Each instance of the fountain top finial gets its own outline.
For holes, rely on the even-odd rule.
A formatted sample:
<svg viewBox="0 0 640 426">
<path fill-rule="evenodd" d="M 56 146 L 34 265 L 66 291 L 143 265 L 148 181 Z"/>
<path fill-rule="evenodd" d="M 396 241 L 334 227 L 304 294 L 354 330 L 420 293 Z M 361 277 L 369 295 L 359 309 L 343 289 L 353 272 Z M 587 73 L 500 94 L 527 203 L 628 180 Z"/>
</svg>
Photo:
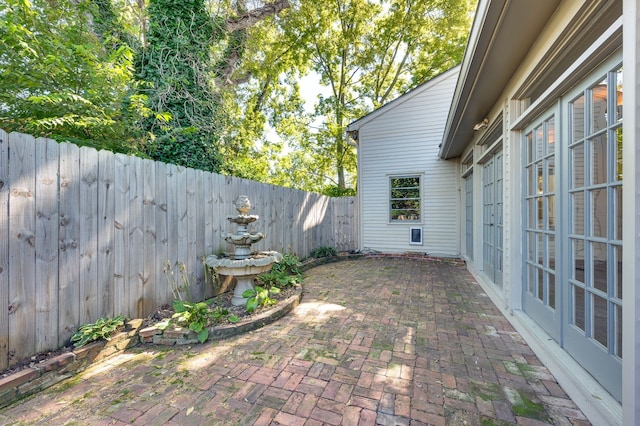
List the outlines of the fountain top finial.
<svg viewBox="0 0 640 426">
<path fill-rule="evenodd" d="M 242 215 L 246 215 L 250 209 L 251 208 L 251 204 L 249 199 L 247 195 L 239 195 L 235 202 L 235 206 L 238 212 L 242 214 Z"/>
</svg>

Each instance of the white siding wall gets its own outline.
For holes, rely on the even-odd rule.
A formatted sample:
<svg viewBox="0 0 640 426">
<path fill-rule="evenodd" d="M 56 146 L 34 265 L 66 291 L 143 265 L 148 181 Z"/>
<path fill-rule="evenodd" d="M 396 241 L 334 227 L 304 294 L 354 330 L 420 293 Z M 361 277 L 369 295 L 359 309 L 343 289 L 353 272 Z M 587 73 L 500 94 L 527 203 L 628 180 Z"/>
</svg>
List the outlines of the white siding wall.
<svg viewBox="0 0 640 426">
<path fill-rule="evenodd" d="M 443 74 L 386 106 L 387 110 L 373 118 L 359 129 L 359 183 L 358 192 L 361 205 L 361 248 L 367 248 L 389 253 L 422 252 L 435 255 L 456 256 L 460 254 L 459 239 L 459 190 L 457 162 L 440 160 L 437 155 L 458 74 L 457 69 Z M 389 223 L 389 175 L 420 174 L 422 178 L 422 223 Z M 423 230 L 423 245 L 409 245 L 409 229 L 413 226 L 420 226 Z"/>
</svg>

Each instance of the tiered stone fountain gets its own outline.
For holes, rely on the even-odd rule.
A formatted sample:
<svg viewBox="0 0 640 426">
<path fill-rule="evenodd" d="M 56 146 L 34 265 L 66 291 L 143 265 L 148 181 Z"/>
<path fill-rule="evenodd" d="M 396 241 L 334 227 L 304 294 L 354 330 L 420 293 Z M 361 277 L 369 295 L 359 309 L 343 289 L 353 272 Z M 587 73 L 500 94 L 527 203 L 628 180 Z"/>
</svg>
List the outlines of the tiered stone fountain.
<svg viewBox="0 0 640 426">
<path fill-rule="evenodd" d="M 259 215 L 247 215 L 251 207 L 249 198 L 245 195 L 240 195 L 235 202 L 236 209 L 241 214 L 233 216 L 228 216 L 227 220 L 238 225 L 237 232 L 222 234 L 225 241 L 236 246 L 232 257 L 219 257 L 212 255 L 206 256 L 205 263 L 216 270 L 220 275 L 233 276 L 237 281 L 231 303 L 236 306 L 244 305 L 248 299 L 242 296 L 243 292 L 254 287 L 253 283 L 256 276 L 270 270 L 273 263 L 281 261 L 282 255 L 275 251 L 251 253 L 251 245 L 261 240 L 266 236 L 262 233 L 250 233 L 247 226 L 259 219 Z"/>
</svg>

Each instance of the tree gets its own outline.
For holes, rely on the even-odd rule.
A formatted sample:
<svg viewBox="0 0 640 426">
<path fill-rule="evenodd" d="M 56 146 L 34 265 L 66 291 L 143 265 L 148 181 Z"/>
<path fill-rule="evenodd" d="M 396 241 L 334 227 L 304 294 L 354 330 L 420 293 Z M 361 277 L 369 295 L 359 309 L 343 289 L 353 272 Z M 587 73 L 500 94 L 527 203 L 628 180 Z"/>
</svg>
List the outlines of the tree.
<svg viewBox="0 0 640 426">
<path fill-rule="evenodd" d="M 347 176 L 356 177 L 356 165 L 354 147 L 345 141 L 345 128 L 347 124 L 402 93 L 459 63 L 463 55 L 466 37 L 472 15 L 472 1 L 468 0 L 336 0 L 319 2 L 311 0 L 299 0 L 282 22 L 282 32 L 287 44 L 296 47 L 300 56 L 309 58 L 312 69 L 320 75 L 322 84 L 330 87 L 330 95 L 319 100 L 315 112 L 316 118 L 323 118 L 321 129 L 311 137 L 314 141 L 306 145 L 314 152 L 310 155 L 314 169 L 324 171 L 327 183 L 333 180 L 338 191 L 345 190 Z M 333 174 L 328 167 L 334 167 Z"/>
<path fill-rule="evenodd" d="M 220 107 L 224 95 L 221 91 L 224 87 L 238 84 L 233 75 L 244 55 L 248 28 L 289 6 L 288 0 L 280 0 L 249 10 L 243 2 L 237 1 L 232 4 L 222 4 L 217 13 L 210 15 L 204 0 L 188 0 L 177 2 L 170 0 L 151 0 L 148 10 L 149 24 L 146 39 L 147 44 L 142 51 L 136 66 L 140 90 L 153 114 L 142 120 L 142 127 L 152 138 L 154 143 L 149 153 L 155 159 L 216 172 L 225 169 L 234 169 L 224 162 L 234 163 L 235 156 L 229 154 L 233 149 L 225 149 L 221 136 L 227 114 Z"/>
<path fill-rule="evenodd" d="M 128 128 L 127 116 L 123 115 L 122 103 L 127 94 L 131 77 L 132 51 L 126 43 L 117 42 L 111 37 L 100 38 L 108 33 L 97 33 L 91 23 L 91 17 L 99 13 L 99 6 L 87 1 L 76 2 L 60 0 L 53 9 L 46 1 L 36 0 L 32 1 L 7 0 L 0 5 L 0 82 L 0 126 L 9 131 L 19 131 L 101 147 L 127 152 L 136 151 L 137 144 Z"/>
</svg>

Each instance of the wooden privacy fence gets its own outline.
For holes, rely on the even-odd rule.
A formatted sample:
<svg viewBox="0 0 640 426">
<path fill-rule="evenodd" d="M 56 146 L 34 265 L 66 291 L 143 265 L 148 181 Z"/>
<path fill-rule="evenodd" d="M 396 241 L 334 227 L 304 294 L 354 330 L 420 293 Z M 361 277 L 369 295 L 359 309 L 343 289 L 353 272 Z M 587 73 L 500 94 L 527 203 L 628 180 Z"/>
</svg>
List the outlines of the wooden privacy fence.
<svg viewBox="0 0 640 426">
<path fill-rule="evenodd" d="M 222 238 L 222 233 L 236 231 L 226 216 L 237 214 L 233 203 L 239 194 L 247 194 L 253 203 L 251 213 L 261 216 L 252 229 L 266 234 L 266 238 L 252 247 L 257 250 L 275 250 L 307 257 L 316 246 L 332 246 L 342 251 L 357 248 L 356 201 L 355 197 L 335 198 L 192 169 L 45 139 L 0 130 L 0 322 L 0 370 L 28 356 L 63 345 L 79 325 L 93 322 L 103 316 L 124 315 L 131 318 L 142 318 L 172 300 L 163 266 L 184 263 L 191 278 L 194 298 L 204 298 L 214 292 L 204 280 L 203 255 L 232 250 Z"/>
</svg>

